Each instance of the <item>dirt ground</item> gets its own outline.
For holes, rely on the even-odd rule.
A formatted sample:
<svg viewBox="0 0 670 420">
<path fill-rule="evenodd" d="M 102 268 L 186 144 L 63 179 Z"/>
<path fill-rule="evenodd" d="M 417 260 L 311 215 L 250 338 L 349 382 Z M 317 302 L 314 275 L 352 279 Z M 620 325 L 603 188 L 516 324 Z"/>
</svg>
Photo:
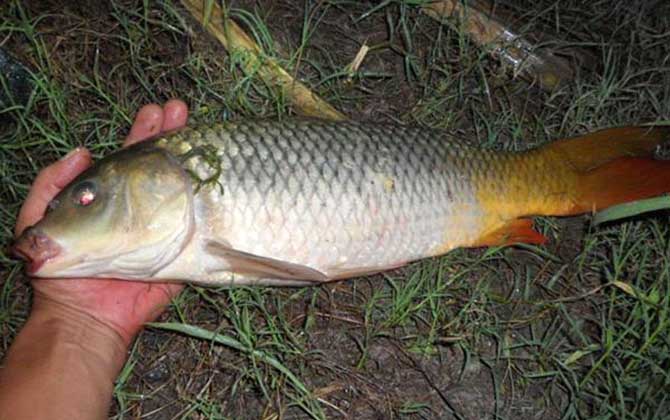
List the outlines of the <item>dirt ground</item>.
<svg viewBox="0 0 670 420">
<path fill-rule="evenodd" d="M 462 250 L 385 274 L 312 288 L 294 289 L 251 288 L 217 290 L 189 287 L 158 321 L 186 323 L 229 336 L 277 358 L 297 376 L 308 392 L 304 393 L 287 377 L 250 353 L 152 327 L 141 333 L 129 355 L 128 371 L 119 379 L 110 418 L 184 418 L 296 419 L 305 418 L 542 419 L 608 417 L 599 406 L 613 395 L 607 386 L 581 379 L 602 376 L 588 372 L 605 351 L 604 313 L 616 320 L 628 318 L 633 309 L 612 307 L 610 291 L 594 292 L 606 282 L 616 248 L 628 246 L 618 227 L 607 227 L 599 237 L 584 217 L 538 222 L 552 240 L 546 248 L 510 247 L 499 250 Z M 576 47 L 595 60 L 574 83 L 595 88 L 569 87 L 559 93 L 545 92 L 509 75 L 509 71 L 465 37 L 454 22 L 442 25 L 421 13 L 415 2 L 250 0 L 224 2 L 242 18 L 254 16 L 266 25 L 273 42 L 266 45 L 292 72 L 352 119 L 401 122 L 443 128 L 473 144 L 507 150 L 525 149 L 546 141 L 606 126 L 667 118 L 667 104 L 637 98 L 647 89 L 652 98 L 668 79 L 666 50 L 650 40 L 645 51 L 630 39 L 653 39 L 631 29 L 663 34 L 663 13 L 670 14 L 664 2 L 649 2 L 583 5 L 579 2 L 500 2 L 500 13 L 510 16 L 532 42 L 541 43 L 565 54 Z M 118 138 L 127 132 L 127 117 L 142 103 L 182 96 L 192 108 L 193 119 L 206 123 L 222 118 L 267 117 L 292 113 L 264 84 L 248 80 L 219 44 L 203 31 L 179 3 L 120 0 L 109 2 L 51 0 L 12 2 L 0 7 L 2 17 L 23 30 L 0 37 L 3 46 L 59 87 L 59 93 L 39 99 L 30 113 L 56 131 L 61 123 L 57 115 L 70 122 L 66 144 L 35 147 L 33 168 L 23 168 L 21 182 L 28 184 L 36 168 L 61 155 L 70 145 L 86 145 L 100 155 L 115 147 L 111 141 L 101 145 L 99 138 Z M 7 348 L 28 313 L 31 292 L 18 264 L 5 255 L 3 272 L 12 279 L 3 290 L 3 349 Z M 350 78 L 339 75 L 365 42 L 374 47 L 359 73 Z M 599 82 L 627 65 L 632 73 L 653 73 L 642 82 L 615 85 L 626 77 L 612 75 L 612 85 Z M 669 402 L 650 392 L 645 400 L 661 417 Z M 667 221 L 667 213 L 629 228 L 646 232 Z M 3 200 L 19 203 L 26 189 L 5 187 Z M 621 272 L 634 278 L 642 269 L 629 262 Z M 594 93 L 616 89 L 616 99 L 603 101 Z M 619 53 L 614 71 L 606 53 L 611 46 Z M 659 388 L 668 390 L 668 381 L 651 375 Z M 662 278 L 660 264 L 647 277 Z M 662 260 L 662 251 L 649 251 L 651 259 Z M 30 21 L 37 36 L 24 29 Z M 305 41 L 305 22 L 309 22 L 309 39 Z M 5 244 L 12 234 L 5 228 Z M 610 111 L 620 102 L 616 116 Z"/>
</svg>

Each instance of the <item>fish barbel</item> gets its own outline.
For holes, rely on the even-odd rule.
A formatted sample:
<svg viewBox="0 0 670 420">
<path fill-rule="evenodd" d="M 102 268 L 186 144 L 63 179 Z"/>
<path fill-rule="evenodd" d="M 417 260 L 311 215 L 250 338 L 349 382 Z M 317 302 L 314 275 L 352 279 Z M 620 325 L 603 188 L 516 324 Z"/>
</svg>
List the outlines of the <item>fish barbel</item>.
<svg viewBox="0 0 670 420">
<path fill-rule="evenodd" d="M 40 277 L 106 277 L 221 285 L 255 284 L 278 285 L 305 285 L 375 273 L 400 266 L 418 259 L 440 255 L 458 247 L 474 247 L 518 243 L 542 243 L 547 239 L 532 228 L 531 215 L 572 215 L 600 209 L 619 203 L 660 194 L 670 190 L 670 162 L 653 159 L 654 150 L 670 136 L 670 129 L 662 127 L 629 127 L 603 130 L 578 138 L 557 141 L 529 151 L 514 153 L 476 149 L 442 132 L 424 128 L 351 122 L 324 122 L 316 120 L 289 120 L 285 121 L 233 121 L 207 127 L 181 129 L 113 153 L 83 173 L 53 200 L 44 219 L 24 232 L 15 245 L 15 252 L 28 260 L 28 273 Z"/>
</svg>

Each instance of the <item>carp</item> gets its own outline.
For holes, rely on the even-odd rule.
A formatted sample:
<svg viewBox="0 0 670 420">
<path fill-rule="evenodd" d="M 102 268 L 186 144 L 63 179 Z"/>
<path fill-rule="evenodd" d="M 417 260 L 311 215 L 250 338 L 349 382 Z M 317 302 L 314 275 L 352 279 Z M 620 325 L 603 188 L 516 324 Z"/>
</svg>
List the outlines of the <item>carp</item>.
<svg viewBox="0 0 670 420">
<path fill-rule="evenodd" d="M 27 270 L 31 276 L 61 278 L 97 277 L 149 281 L 175 281 L 217 286 L 250 284 L 299 286 L 371 274 L 401 266 L 418 259 L 441 255 L 455 248 L 525 243 L 542 244 L 547 239 L 532 228 L 532 215 L 566 216 L 589 212 L 670 191 L 670 162 L 653 158 L 655 150 L 670 137 L 670 127 L 628 127 L 603 130 L 576 138 L 561 140 L 520 153 L 479 149 L 438 130 L 397 125 L 299 119 L 282 121 L 232 121 L 210 126 L 181 129 L 115 152 L 85 171 L 53 199 L 44 218 L 19 236 L 13 251 L 28 261 Z"/>
</svg>

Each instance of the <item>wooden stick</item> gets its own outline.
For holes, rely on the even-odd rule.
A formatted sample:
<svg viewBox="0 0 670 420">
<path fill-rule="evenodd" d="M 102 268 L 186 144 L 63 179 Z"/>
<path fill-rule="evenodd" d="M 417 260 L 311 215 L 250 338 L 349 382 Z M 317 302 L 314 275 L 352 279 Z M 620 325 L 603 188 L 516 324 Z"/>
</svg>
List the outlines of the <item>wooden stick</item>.
<svg viewBox="0 0 670 420">
<path fill-rule="evenodd" d="M 483 1 L 469 1 L 467 6 L 460 0 L 442 0 L 422 5 L 422 11 L 429 16 L 436 20 L 441 21 L 446 18 L 456 18 L 462 23 L 465 30 L 475 43 L 488 50 L 495 57 L 508 64 L 512 67 L 515 76 L 519 75 L 525 79 L 538 84 L 542 89 L 552 91 L 560 85 L 574 78 L 575 70 L 567 61 L 548 52 L 540 51 L 519 34 L 515 33 L 501 21 L 486 10 L 491 10 L 491 6 Z"/>
<path fill-rule="evenodd" d="M 278 86 L 282 92 L 292 103 L 299 114 L 306 116 L 339 121 L 348 119 L 342 114 L 299 81 L 295 80 L 291 75 L 272 59 L 264 55 L 260 47 L 232 19 L 226 18 L 218 2 L 214 2 L 209 20 L 206 25 L 204 21 L 205 15 L 204 0 L 182 0 L 182 3 L 193 16 L 199 22 L 219 41 L 230 54 L 242 52 L 246 58 L 242 64 L 243 70 L 249 74 L 255 72 L 270 86 Z"/>
</svg>

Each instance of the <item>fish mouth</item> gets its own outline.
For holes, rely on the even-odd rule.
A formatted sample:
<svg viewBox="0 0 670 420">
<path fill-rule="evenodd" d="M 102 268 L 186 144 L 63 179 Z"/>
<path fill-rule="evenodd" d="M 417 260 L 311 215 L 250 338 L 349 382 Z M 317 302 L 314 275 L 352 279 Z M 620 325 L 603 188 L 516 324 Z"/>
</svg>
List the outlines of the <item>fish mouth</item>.
<svg viewBox="0 0 670 420">
<path fill-rule="evenodd" d="M 26 261 L 26 270 L 27 274 L 32 275 L 36 274 L 48 260 L 52 259 L 60 254 L 61 250 L 59 245 L 45 234 L 36 228 L 32 227 L 26 230 L 16 241 L 9 251 L 16 257 Z"/>
</svg>

